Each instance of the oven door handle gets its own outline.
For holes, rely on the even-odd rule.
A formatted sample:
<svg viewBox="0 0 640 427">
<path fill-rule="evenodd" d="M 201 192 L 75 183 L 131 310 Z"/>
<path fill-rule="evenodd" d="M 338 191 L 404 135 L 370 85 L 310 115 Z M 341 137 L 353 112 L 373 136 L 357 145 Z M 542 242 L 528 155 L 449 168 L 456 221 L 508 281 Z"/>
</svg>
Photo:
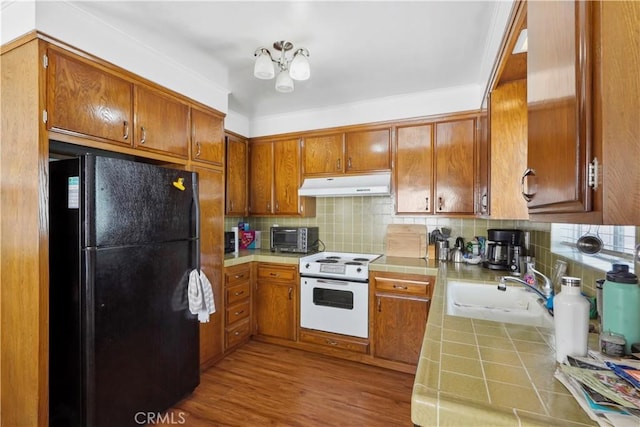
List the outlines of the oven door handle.
<svg viewBox="0 0 640 427">
<path fill-rule="evenodd" d="M 345 286 L 349 285 L 350 282 L 346 281 L 337 280 L 317 279 L 316 280 L 317 283 L 332 284 L 334 285 Z"/>
</svg>

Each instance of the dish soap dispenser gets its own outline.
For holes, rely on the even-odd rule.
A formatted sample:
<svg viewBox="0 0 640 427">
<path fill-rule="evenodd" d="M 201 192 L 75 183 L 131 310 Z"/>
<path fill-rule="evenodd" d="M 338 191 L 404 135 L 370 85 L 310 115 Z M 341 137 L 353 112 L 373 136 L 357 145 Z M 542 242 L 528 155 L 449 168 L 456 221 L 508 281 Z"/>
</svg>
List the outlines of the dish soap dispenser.
<svg viewBox="0 0 640 427">
<path fill-rule="evenodd" d="M 554 297 L 554 315 L 556 358 L 557 362 L 562 363 L 566 362 L 568 355 L 582 357 L 587 356 L 588 346 L 589 314 L 590 308 L 590 304 L 587 300 L 581 293 L 581 282 L 580 278 L 566 276 L 562 278 L 561 291 Z"/>
</svg>

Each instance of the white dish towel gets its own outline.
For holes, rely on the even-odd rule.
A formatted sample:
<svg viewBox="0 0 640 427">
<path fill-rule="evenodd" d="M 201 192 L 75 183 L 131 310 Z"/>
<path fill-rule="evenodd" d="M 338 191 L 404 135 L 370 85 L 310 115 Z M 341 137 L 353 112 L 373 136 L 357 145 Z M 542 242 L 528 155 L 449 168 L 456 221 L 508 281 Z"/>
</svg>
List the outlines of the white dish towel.
<svg viewBox="0 0 640 427">
<path fill-rule="evenodd" d="M 209 321 L 209 315 L 216 312 L 213 296 L 213 292 L 211 284 L 205 274 L 201 271 L 194 269 L 190 274 L 189 278 L 188 291 L 189 310 L 193 315 L 197 314 L 198 319 L 201 323 L 205 323 Z"/>
</svg>

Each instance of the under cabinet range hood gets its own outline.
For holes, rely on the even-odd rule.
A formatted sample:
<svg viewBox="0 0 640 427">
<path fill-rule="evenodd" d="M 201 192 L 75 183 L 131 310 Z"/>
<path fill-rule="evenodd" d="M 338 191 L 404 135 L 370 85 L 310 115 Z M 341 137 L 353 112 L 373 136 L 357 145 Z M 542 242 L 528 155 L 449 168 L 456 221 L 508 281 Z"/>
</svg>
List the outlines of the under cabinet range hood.
<svg viewBox="0 0 640 427">
<path fill-rule="evenodd" d="M 330 197 L 388 195 L 390 194 L 390 186 L 391 176 L 390 171 L 378 174 L 327 177 L 315 178 L 305 178 L 303 183 L 298 192 L 299 196 Z"/>
</svg>

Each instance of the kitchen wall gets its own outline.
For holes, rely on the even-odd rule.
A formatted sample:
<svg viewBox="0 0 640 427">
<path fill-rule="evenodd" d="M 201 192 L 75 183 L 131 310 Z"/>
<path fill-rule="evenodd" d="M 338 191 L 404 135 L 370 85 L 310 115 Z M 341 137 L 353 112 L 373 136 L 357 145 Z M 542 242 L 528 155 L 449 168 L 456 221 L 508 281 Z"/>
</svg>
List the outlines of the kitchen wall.
<svg viewBox="0 0 640 427">
<path fill-rule="evenodd" d="M 605 277 L 603 272 L 558 256 L 551 253 L 551 224 L 527 221 L 449 218 L 436 216 L 411 216 L 394 214 L 394 199 L 390 196 L 342 197 L 317 198 L 316 217 L 307 218 L 250 217 L 243 219 L 250 224 L 251 229 L 263 231 L 261 242 L 262 248 L 269 248 L 269 228 L 275 224 L 289 226 L 318 226 L 321 239 L 327 251 L 336 251 L 370 253 L 384 253 L 384 238 L 387 224 L 424 224 L 428 231 L 438 228 L 447 227 L 452 229 L 452 245 L 456 237 L 461 236 L 467 241 L 476 236 L 487 236 L 487 229 L 496 228 L 516 228 L 530 231 L 530 239 L 537 266 L 543 273 L 550 275 L 556 259 L 564 259 L 568 264 L 567 275 L 580 277 L 584 285 L 583 290 L 590 295 L 595 295 L 595 280 Z M 244 218 L 234 217 L 225 217 L 225 230 L 228 231 Z M 636 228 L 636 239 L 639 244 L 640 227 Z"/>
</svg>

